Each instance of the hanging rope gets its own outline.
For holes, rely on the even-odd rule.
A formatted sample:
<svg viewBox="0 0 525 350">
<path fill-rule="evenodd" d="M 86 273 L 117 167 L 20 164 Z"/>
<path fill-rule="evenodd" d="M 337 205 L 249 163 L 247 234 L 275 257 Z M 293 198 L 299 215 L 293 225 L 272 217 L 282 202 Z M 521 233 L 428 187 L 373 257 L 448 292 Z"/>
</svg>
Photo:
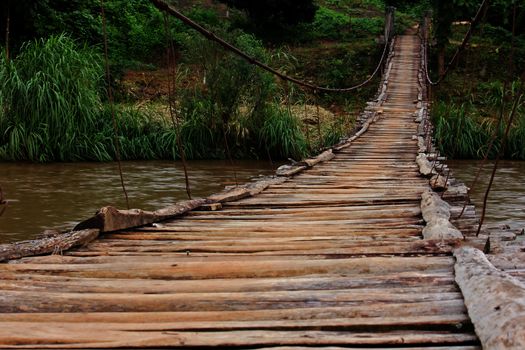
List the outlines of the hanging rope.
<svg viewBox="0 0 525 350">
<path fill-rule="evenodd" d="M 2 187 L 0 185 L 0 216 L 2 216 L 5 211 L 7 207 L 7 202 L 4 198 Z"/>
<path fill-rule="evenodd" d="M 162 0 L 149 0 L 160 10 L 166 12 L 182 21 L 182 22 L 195 30 L 210 40 L 216 42 L 224 48 L 236 54 L 250 63 L 259 67 L 282 79 L 317 92 L 347 92 L 358 89 L 371 81 L 381 68 L 383 62 L 387 55 L 389 44 L 393 30 L 393 8 L 388 6 L 385 22 L 385 28 L 384 32 L 385 38 L 385 42 L 380 61 L 372 74 L 364 81 L 356 85 L 345 88 L 335 88 L 323 87 L 308 83 L 299 79 L 286 75 L 254 58 L 248 54 L 219 37 L 214 33 L 206 29 L 197 23 L 185 16 L 180 12 Z"/>
<path fill-rule="evenodd" d="M 521 77 L 520 85 L 515 98 L 512 108 L 503 137 L 500 149 L 495 160 L 494 166 L 492 170 L 491 176 L 484 196 L 482 212 L 476 235 L 477 236 L 479 235 L 485 217 L 488 198 L 495 176 L 498 167 L 499 161 L 504 152 L 505 147 L 508 136 L 510 130 L 518 107 L 521 101 L 521 98 L 523 94 L 523 84 L 525 80 L 525 70 Z"/>
<path fill-rule="evenodd" d="M 424 46 L 425 63 L 424 68 L 427 81 L 430 85 L 435 86 L 441 83 L 447 75 L 450 70 L 456 63 L 460 55 L 463 51 L 467 45 L 472 35 L 473 31 L 484 15 L 489 1 L 488 0 L 484 0 L 479 7 L 474 18 L 471 22 L 468 30 L 463 39 L 461 45 L 457 49 L 449 62 L 446 66 L 444 74 L 436 81 L 432 81 L 429 74 L 428 67 L 428 19 L 426 16 L 423 30 Z"/>
<path fill-rule="evenodd" d="M 505 95 L 508 85 L 513 78 L 514 72 L 515 37 L 516 10 L 516 6 L 514 5 L 512 29 L 511 46 L 511 52 L 509 56 L 509 62 L 508 62 L 510 69 L 509 73 L 506 77 L 503 86 L 500 111 L 496 127 L 492 136 L 489 142 L 487 149 L 481 162 L 476 172 L 476 174 L 467 193 L 468 194 L 478 185 L 479 178 L 484 168 L 498 135 L 505 111 Z M 469 202 L 469 197 L 467 196 L 463 204 L 462 210 L 459 215 L 458 218 L 462 217 L 466 209 L 466 207 Z"/>
<path fill-rule="evenodd" d="M 485 166 L 491 151 L 496 140 L 499 129 L 501 124 L 503 120 L 505 103 L 505 99 L 504 98 L 507 85 L 508 81 L 505 81 L 503 88 L 502 103 L 498 120 L 496 127 L 492 136 L 489 142 L 487 149 L 481 162 L 476 172 L 475 178 L 473 180 L 466 194 L 469 195 L 474 188 L 478 185 L 479 178 Z M 458 218 L 462 217 L 464 213 L 469 201 L 469 197 L 468 195 L 463 204 L 462 210 L 459 215 Z"/>
<path fill-rule="evenodd" d="M 114 136 L 114 144 L 120 179 L 122 189 L 125 199 L 127 209 L 130 209 L 128 194 L 126 188 L 122 169 L 120 151 L 120 144 L 118 136 L 118 127 L 115 113 L 111 82 L 108 53 L 108 47 L 107 32 L 106 19 L 104 5 L 104 0 L 100 0 L 102 20 L 103 33 L 104 47 L 104 53 L 106 74 L 107 84 L 108 84 L 107 91 L 109 104 L 113 122 Z"/>
<path fill-rule="evenodd" d="M 176 140 L 180 155 L 185 178 L 185 187 L 188 199 L 192 200 L 191 191 L 184 146 L 182 140 L 182 130 L 179 119 L 176 115 L 177 111 L 174 99 L 174 91 L 176 87 L 176 76 L 175 55 L 175 51 L 171 34 L 168 15 L 164 15 L 164 26 L 167 45 L 168 84 L 168 96 L 169 112 L 173 127 L 176 133 Z"/>
</svg>

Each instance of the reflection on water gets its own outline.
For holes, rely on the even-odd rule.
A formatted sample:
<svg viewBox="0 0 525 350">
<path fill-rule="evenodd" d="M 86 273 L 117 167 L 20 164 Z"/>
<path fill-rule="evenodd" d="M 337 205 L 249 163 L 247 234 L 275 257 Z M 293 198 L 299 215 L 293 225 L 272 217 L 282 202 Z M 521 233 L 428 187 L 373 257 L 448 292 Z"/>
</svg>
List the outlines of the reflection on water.
<svg viewBox="0 0 525 350">
<path fill-rule="evenodd" d="M 489 195 L 485 220 L 485 223 L 497 224 L 507 224 L 514 228 L 525 228 L 525 162 L 515 161 L 502 161 L 499 164 L 497 173 Z M 455 177 L 470 186 L 479 166 L 480 161 L 447 161 Z M 482 208 L 483 199 L 494 163 L 487 162 L 477 185 L 472 188 L 470 197 L 476 207 L 476 211 L 480 216 Z"/>
<path fill-rule="evenodd" d="M 33 238 L 45 229 L 57 227 L 64 229 L 72 227 L 76 223 L 93 215 L 98 208 L 109 205 L 126 208 L 115 163 L 68 163 L 46 164 L 12 163 L 0 163 L 0 184 L 9 203 L 7 209 L 0 218 L 0 242 L 8 242 Z M 143 161 L 139 162 L 123 162 L 123 169 L 131 207 L 151 210 L 167 206 L 179 200 L 187 199 L 184 184 L 184 175 L 180 163 L 161 161 Z M 225 185 L 235 184 L 233 169 L 236 170 L 237 180 L 242 183 L 259 176 L 273 174 L 275 168 L 266 161 L 236 161 L 235 167 L 224 161 L 193 161 L 188 164 L 193 197 L 205 196 L 223 189 Z"/>
</svg>

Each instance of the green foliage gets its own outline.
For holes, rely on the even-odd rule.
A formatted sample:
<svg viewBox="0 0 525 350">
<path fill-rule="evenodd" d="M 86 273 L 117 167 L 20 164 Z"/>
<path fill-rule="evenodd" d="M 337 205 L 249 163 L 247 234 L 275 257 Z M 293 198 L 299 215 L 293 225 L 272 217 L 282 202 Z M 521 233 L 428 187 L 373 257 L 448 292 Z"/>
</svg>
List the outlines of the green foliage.
<svg viewBox="0 0 525 350">
<path fill-rule="evenodd" d="M 317 8 L 313 0 L 273 0 L 255 1 L 233 0 L 222 0 L 220 1 L 247 12 L 251 19 L 261 26 L 268 28 L 271 26 L 277 26 L 281 28 L 287 25 L 294 25 L 303 22 L 310 22 L 312 21 Z"/>
<path fill-rule="evenodd" d="M 15 60 L 7 61 L 4 56 L 0 65 L 0 102 L 2 106 L 0 122 L 0 129 L 3 133 L 0 137 L 0 143 L 2 158 L 15 159 L 26 159 L 36 161 L 65 160 L 75 160 L 79 141 L 84 142 L 83 138 L 88 138 L 89 133 L 96 126 L 101 104 L 99 94 L 103 73 L 100 57 L 86 48 L 78 49 L 72 40 L 63 34 L 25 44 L 20 55 Z"/>
<path fill-rule="evenodd" d="M 343 40 L 349 40 L 356 38 L 366 37 L 379 35 L 383 32 L 384 24 L 384 17 L 360 17 L 362 16 L 351 17 L 343 12 L 326 7 L 321 6 L 317 12 L 312 27 L 316 38 L 320 39 Z"/>
<path fill-rule="evenodd" d="M 435 127 L 435 136 L 442 152 L 452 158 L 482 158 L 486 154 L 489 143 L 494 139 L 494 145 L 488 156 L 494 158 L 499 151 L 510 111 L 510 103 L 506 103 L 503 122 L 498 124 L 499 114 L 503 93 L 502 84 L 495 83 L 483 84 L 481 88 L 483 90 L 481 94 L 485 99 L 481 104 L 476 101 L 465 102 L 461 104 L 455 104 L 440 102 L 433 106 L 433 116 Z M 505 148 L 504 157 L 512 159 L 525 159 L 525 109 L 522 101 L 510 131 L 508 140 Z"/>
<path fill-rule="evenodd" d="M 9 2 L 11 18 L 11 22 L 14 27 L 11 31 L 11 46 L 20 47 L 25 40 L 44 37 L 65 33 L 81 43 L 102 48 L 103 39 L 102 35 L 101 0 L 45 0 L 37 1 L 21 0 Z M 135 64 L 139 61 L 150 61 L 153 53 L 158 53 L 165 48 L 165 39 L 162 15 L 148 0 L 105 0 L 105 9 L 108 28 L 108 34 L 109 52 L 113 63 L 119 66 L 127 66 Z M 1 35 L 0 40 L 4 40 L 5 32 Z M 4 26 L 0 26 L 0 32 L 5 30 Z M 3 2 L 2 6 L 7 7 L 7 2 Z"/>
<path fill-rule="evenodd" d="M 315 16 L 315 19 L 313 23 L 314 32 L 318 38 L 337 39 L 341 38 L 343 34 L 348 31 L 348 28 L 351 22 L 351 18 L 349 16 L 339 12 L 326 7 L 320 7 Z"/>
<path fill-rule="evenodd" d="M 195 87 L 193 91 L 181 91 L 179 98 L 181 102 L 181 115 L 184 121 L 184 126 L 188 131 L 184 139 L 194 145 L 193 154 L 199 157 L 210 156 L 209 150 L 216 148 L 216 143 L 224 143 L 224 133 L 226 133 L 229 145 L 234 148 L 234 152 L 245 154 L 257 144 L 258 132 L 266 117 L 267 106 L 272 100 L 272 96 L 276 88 L 275 82 L 272 76 L 238 57 L 226 52 L 215 44 L 211 44 L 205 39 L 198 37 L 185 42 L 186 59 L 190 62 L 198 61 L 202 62 L 204 68 L 199 74 L 198 81 L 203 82 Z M 270 58 L 260 42 L 251 35 L 238 32 L 222 33 L 244 51 L 262 61 L 267 62 Z M 189 132 L 190 126 L 193 131 Z"/>
<path fill-rule="evenodd" d="M 300 124 L 297 118 L 292 115 L 287 109 L 283 109 L 275 106 L 269 106 L 267 113 L 267 117 L 260 131 L 260 136 L 261 146 L 267 149 L 272 155 L 280 158 L 291 157 L 295 159 L 302 159 L 306 154 L 306 142 L 302 133 Z"/>
</svg>

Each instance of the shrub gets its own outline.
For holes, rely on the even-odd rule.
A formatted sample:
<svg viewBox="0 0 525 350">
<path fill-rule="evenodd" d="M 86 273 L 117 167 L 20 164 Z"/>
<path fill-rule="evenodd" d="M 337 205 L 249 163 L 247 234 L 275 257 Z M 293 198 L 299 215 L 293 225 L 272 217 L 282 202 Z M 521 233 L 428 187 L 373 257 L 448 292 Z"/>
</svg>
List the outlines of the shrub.
<svg viewBox="0 0 525 350">
<path fill-rule="evenodd" d="M 306 142 L 302 133 L 299 120 L 291 114 L 289 110 L 281 108 L 276 105 L 271 105 L 267 111 L 267 117 L 264 122 L 263 126 L 260 130 L 260 146 L 266 148 L 272 156 L 282 158 L 291 157 L 295 159 L 302 159 L 306 154 Z"/>
<path fill-rule="evenodd" d="M 7 61 L 4 56 L 1 62 L 0 73 L 0 99 L 2 107 L 0 118 L 0 129 L 4 131 L 0 138 L 2 158 L 10 159 L 26 159 L 34 161 L 73 160 L 77 158 L 79 144 L 94 131 L 100 114 L 101 102 L 99 95 L 103 77 L 100 57 L 92 51 L 85 48 L 79 48 L 67 35 L 58 35 L 24 44 L 19 55 L 15 60 Z"/>
<path fill-rule="evenodd" d="M 344 33 L 348 31 L 351 21 L 350 17 L 342 13 L 333 10 L 326 7 L 320 7 L 317 12 L 314 20 L 313 25 L 314 31 L 319 38 L 330 39 L 340 39 L 343 37 Z"/>
</svg>

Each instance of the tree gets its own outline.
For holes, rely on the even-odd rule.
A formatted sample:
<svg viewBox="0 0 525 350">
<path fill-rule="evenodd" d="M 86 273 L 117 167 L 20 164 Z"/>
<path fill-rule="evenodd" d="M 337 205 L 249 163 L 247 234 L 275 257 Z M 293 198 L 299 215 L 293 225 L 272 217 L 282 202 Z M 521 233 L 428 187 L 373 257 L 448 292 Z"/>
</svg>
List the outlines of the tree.
<svg viewBox="0 0 525 350">
<path fill-rule="evenodd" d="M 249 18 L 253 21 L 256 28 L 261 29 L 270 29 L 272 31 L 296 25 L 303 22 L 312 22 L 315 16 L 317 9 L 317 5 L 315 5 L 313 0 L 267 0 L 257 1 L 235 0 L 219 0 L 228 5 L 247 12 Z"/>
</svg>

